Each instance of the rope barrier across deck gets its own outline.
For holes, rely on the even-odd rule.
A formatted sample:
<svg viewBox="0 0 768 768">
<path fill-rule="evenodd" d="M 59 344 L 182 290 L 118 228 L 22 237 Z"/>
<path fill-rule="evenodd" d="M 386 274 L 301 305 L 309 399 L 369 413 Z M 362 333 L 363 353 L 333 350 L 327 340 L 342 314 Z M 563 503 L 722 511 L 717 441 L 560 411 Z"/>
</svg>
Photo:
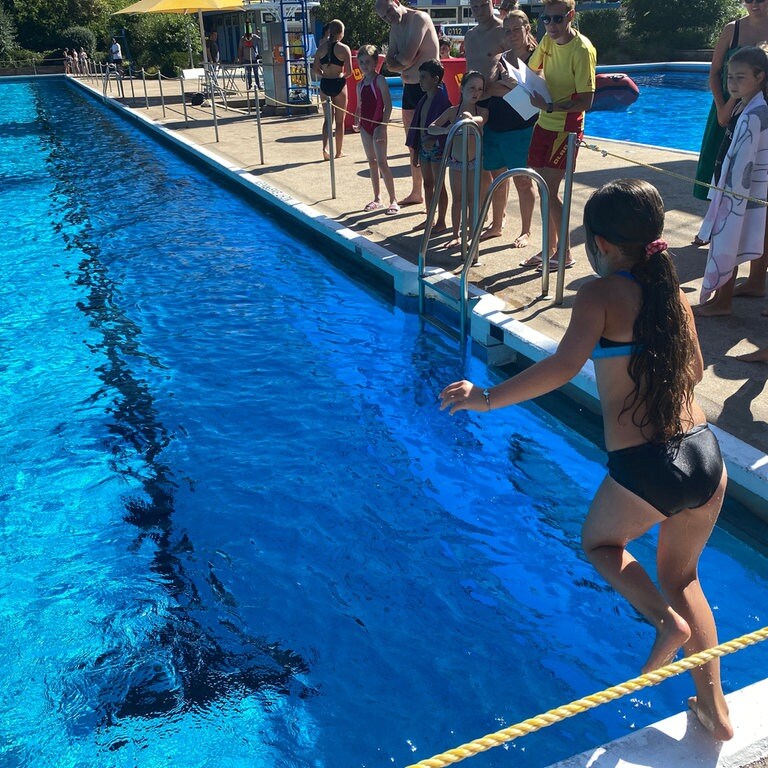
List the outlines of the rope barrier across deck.
<svg viewBox="0 0 768 768">
<path fill-rule="evenodd" d="M 674 662 L 653 671 L 551 710 L 408 766 L 406 768 L 442 768 L 549 726 L 568 718 L 645 688 L 658 684 L 669 678 L 703 665 L 719 657 L 733 653 L 768 639 L 768 626 L 761 629 Z"/>
</svg>

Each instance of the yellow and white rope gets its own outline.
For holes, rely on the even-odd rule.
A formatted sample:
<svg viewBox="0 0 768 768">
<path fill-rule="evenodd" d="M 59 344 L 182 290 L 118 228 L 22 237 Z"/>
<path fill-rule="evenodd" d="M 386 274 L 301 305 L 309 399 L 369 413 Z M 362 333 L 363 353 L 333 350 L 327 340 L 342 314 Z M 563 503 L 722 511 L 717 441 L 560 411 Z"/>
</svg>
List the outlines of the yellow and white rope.
<svg viewBox="0 0 768 768">
<path fill-rule="evenodd" d="M 768 201 L 763 199 L 743 195 L 721 187 L 705 182 L 637 160 L 633 158 L 610 151 L 593 143 L 589 143 L 582 140 L 579 145 L 585 148 L 598 153 L 605 157 L 611 157 L 646 169 L 700 186 L 709 189 L 725 192 L 730 197 L 742 199 L 764 206 L 768 206 Z"/>
<path fill-rule="evenodd" d="M 672 663 L 653 671 L 551 710 L 411 765 L 407 768 L 442 768 L 544 728 L 560 721 L 642 689 L 658 684 L 669 678 L 703 665 L 718 657 L 730 654 L 768 639 L 768 626 Z"/>
</svg>

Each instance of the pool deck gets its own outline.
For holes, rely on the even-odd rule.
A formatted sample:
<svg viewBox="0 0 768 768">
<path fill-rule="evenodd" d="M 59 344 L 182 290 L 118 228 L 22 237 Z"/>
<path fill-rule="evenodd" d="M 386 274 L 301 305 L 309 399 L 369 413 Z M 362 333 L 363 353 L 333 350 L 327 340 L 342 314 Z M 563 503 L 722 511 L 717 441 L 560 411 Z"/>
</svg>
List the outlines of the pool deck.
<svg viewBox="0 0 768 768">
<path fill-rule="evenodd" d="M 150 108 L 144 108 L 144 97 L 122 102 L 141 120 L 170 131 L 170 136 L 208 162 L 217 164 L 232 179 L 255 188 L 256 193 L 329 238 L 347 251 L 391 274 L 397 290 L 412 294 L 420 235 L 411 229 L 424 219 L 423 207 L 407 207 L 397 217 L 361 211 L 371 194 L 368 170 L 359 137 L 345 136 L 345 156 L 335 163 L 337 197 L 331 198 L 330 163 L 322 161 L 319 115 L 262 118 L 264 165 L 260 159 L 255 116 L 221 111 L 217 144 L 209 110 L 188 107 L 189 125 L 185 126 L 176 83 L 166 84 L 167 112 L 163 115 L 156 82 L 149 84 Z M 512 348 L 533 361 L 550 352 L 564 333 L 576 289 L 592 275 L 584 251 L 580 215 L 588 195 L 606 181 L 625 176 L 644 178 L 659 187 L 667 207 L 665 236 L 675 254 L 684 288 L 695 302 L 707 252 L 690 244 L 707 204 L 692 198 L 689 179 L 694 174 L 696 156 L 692 153 L 599 140 L 600 146 L 619 157 L 581 149 L 574 181 L 572 227 L 574 267 L 566 271 L 564 304 L 554 305 L 554 274 L 549 298 L 540 298 L 540 277 L 517 266 L 520 260 L 537 252 L 541 234 L 536 211 L 532 244 L 521 251 L 509 248 L 519 223 L 515 194 L 511 193 L 505 235 L 483 245 L 479 265 L 471 270 L 471 281 L 487 293 L 474 312 L 472 336 L 499 345 L 490 349 L 489 356 L 499 358 Z M 763 396 L 768 378 L 768 365 L 742 363 L 727 357 L 768 344 L 768 319 L 759 315 L 768 300 L 738 299 L 732 317 L 701 320 L 698 327 L 707 370 L 697 392 L 710 421 L 718 427 L 731 474 L 757 514 L 768 516 L 768 398 Z M 768 768 L 768 744 L 764 705 L 768 684 L 765 680 L 728 696 L 738 728 L 735 740 L 724 746 L 712 741 L 689 713 L 682 713 L 612 743 L 559 764 L 559 768 L 582 766 L 705 766 L 709 768 Z M 390 131 L 390 157 L 399 196 L 408 192 L 408 158 L 401 144 L 402 132 L 397 128 Z M 451 271 L 458 265 L 458 257 L 435 249 L 428 262 Z M 586 369 L 577 382 L 582 397 L 594 399 L 594 378 Z M 243 231 L 244 241 L 259 238 L 259 231 Z M 137 97 L 142 85 L 135 83 Z"/>
<path fill-rule="evenodd" d="M 320 230 L 325 230 L 392 274 L 400 291 L 412 292 L 421 234 L 412 228 L 425 219 L 423 206 L 406 207 L 396 216 L 361 211 L 371 197 L 368 168 L 358 135 L 346 135 L 343 146 L 346 156 L 335 162 L 336 198 L 331 195 L 330 163 L 322 160 L 319 136 L 322 118 L 318 115 L 263 117 L 262 122 L 264 161 L 261 165 L 255 116 L 219 108 L 219 143 L 215 139 L 210 110 L 187 106 L 189 122 L 185 125 L 177 82 L 165 82 L 166 115 L 159 102 L 157 81 L 148 83 L 150 109 L 146 110 L 141 81 L 134 83 L 136 98 L 122 101 L 137 115 L 169 130 L 175 138 L 195 146 L 209 159 L 220 158 L 238 180 L 251 177 L 264 192 L 282 202 L 282 207 Z M 643 178 L 658 186 L 667 208 L 665 236 L 675 254 L 683 288 L 696 303 L 707 252 L 690 244 L 708 204 L 692 197 L 690 179 L 695 174 L 695 153 L 596 139 L 586 138 L 610 154 L 581 148 L 574 177 L 572 215 L 572 251 L 576 264 L 565 272 L 564 304 L 554 304 L 555 275 L 551 276 L 549 297 L 541 298 L 541 281 L 536 272 L 517 265 L 523 259 L 539 251 L 541 228 L 537 203 L 530 246 L 521 250 L 509 248 L 520 227 L 516 197 L 512 190 L 504 236 L 482 244 L 479 264 L 471 270 L 470 281 L 496 300 L 480 302 L 473 320 L 473 337 L 482 336 L 484 323 L 503 335 L 506 346 L 534 361 L 548 353 L 564 334 L 577 288 L 592 275 L 584 251 L 581 212 L 589 194 L 606 181 L 624 176 Z M 739 362 L 731 357 L 768 344 L 768 319 L 759 315 L 768 299 L 736 299 L 731 317 L 702 319 L 697 323 L 706 369 L 697 394 L 711 423 L 718 428 L 737 497 L 768 521 L 768 398 L 763 396 L 768 378 L 768 365 Z M 399 196 L 409 192 L 408 158 L 401 141 L 401 129 L 390 129 L 390 159 Z M 436 237 L 427 258 L 430 265 L 452 271 L 459 263 L 458 254 L 440 247 L 447 237 Z M 594 406 L 594 384 L 587 369 L 578 384 Z"/>
</svg>

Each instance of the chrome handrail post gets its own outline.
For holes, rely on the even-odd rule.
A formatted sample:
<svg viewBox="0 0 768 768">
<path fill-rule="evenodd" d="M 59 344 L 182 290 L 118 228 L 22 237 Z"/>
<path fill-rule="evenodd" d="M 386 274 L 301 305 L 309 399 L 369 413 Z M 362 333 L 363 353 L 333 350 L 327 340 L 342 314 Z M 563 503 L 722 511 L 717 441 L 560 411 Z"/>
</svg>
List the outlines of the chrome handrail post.
<svg viewBox="0 0 768 768">
<path fill-rule="evenodd" d="M 577 134 L 569 133 L 567 141 L 566 170 L 564 183 L 562 213 L 559 237 L 558 256 L 558 272 L 555 301 L 556 305 L 561 305 L 563 301 L 565 274 L 565 260 L 566 254 L 565 250 L 568 240 L 570 221 L 570 215 L 572 196 L 573 178 L 575 163 Z"/>
</svg>

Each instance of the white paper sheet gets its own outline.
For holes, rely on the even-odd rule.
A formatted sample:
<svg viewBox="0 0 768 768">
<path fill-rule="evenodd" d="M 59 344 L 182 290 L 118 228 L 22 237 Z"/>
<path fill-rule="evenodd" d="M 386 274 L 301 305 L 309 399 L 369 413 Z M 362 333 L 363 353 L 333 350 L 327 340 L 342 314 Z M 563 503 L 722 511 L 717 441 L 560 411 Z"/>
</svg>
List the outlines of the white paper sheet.
<svg viewBox="0 0 768 768">
<path fill-rule="evenodd" d="M 502 57 L 502 61 L 511 77 L 530 95 L 538 94 L 547 102 L 552 102 L 553 100 L 548 90 L 545 80 L 527 66 L 528 65 L 520 61 L 520 66 L 516 67 Z"/>
<path fill-rule="evenodd" d="M 524 88 L 519 85 L 504 93 L 504 100 L 512 106 L 524 120 L 528 120 L 540 111 L 531 104 L 529 96 Z"/>
</svg>

